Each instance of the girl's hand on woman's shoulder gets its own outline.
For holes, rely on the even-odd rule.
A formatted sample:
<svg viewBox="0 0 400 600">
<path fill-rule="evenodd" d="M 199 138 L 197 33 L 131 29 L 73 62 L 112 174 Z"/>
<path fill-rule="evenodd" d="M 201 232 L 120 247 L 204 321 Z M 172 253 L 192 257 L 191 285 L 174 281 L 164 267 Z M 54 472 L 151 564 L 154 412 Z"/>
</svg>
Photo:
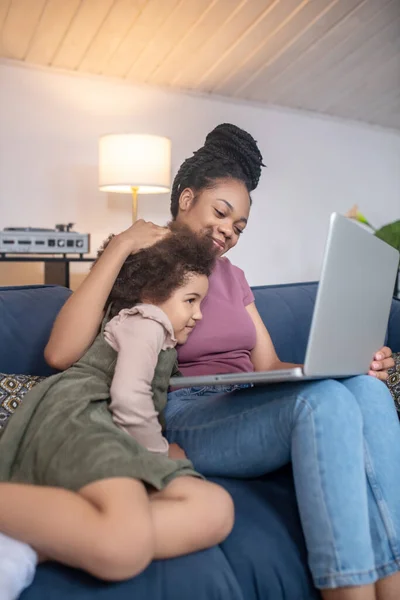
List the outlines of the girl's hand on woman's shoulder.
<svg viewBox="0 0 400 600">
<path fill-rule="evenodd" d="M 169 232 L 169 228 L 159 226 L 149 221 L 144 221 L 143 219 L 139 219 L 126 230 L 115 236 L 115 243 L 123 244 L 128 254 L 137 252 L 145 248 L 149 247 L 162 240 Z"/>
</svg>

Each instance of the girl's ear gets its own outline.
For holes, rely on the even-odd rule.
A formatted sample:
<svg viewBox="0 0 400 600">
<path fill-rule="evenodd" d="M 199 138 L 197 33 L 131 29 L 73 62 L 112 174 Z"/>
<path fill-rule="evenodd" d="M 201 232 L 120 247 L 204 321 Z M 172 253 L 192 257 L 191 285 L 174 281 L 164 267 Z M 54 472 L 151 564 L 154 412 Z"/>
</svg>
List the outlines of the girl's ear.
<svg viewBox="0 0 400 600">
<path fill-rule="evenodd" d="M 188 211 L 191 207 L 193 203 L 194 198 L 194 194 L 191 188 L 185 188 L 181 193 L 179 200 L 179 209 L 184 212 L 184 211 Z"/>
</svg>

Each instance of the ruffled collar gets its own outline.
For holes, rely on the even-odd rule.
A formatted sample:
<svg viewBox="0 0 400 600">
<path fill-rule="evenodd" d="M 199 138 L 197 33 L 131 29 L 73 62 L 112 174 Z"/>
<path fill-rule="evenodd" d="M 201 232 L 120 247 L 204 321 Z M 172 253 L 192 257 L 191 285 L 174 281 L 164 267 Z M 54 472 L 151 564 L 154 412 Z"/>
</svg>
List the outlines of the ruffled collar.
<svg viewBox="0 0 400 600">
<path fill-rule="evenodd" d="M 143 318 L 147 318 L 155 321 L 161 324 L 165 329 L 167 336 L 164 346 L 173 347 L 177 344 L 172 325 L 166 313 L 159 307 L 151 304 L 141 303 L 129 308 L 122 309 L 113 319 L 117 323 L 121 323 L 130 315 L 140 314 Z"/>
</svg>

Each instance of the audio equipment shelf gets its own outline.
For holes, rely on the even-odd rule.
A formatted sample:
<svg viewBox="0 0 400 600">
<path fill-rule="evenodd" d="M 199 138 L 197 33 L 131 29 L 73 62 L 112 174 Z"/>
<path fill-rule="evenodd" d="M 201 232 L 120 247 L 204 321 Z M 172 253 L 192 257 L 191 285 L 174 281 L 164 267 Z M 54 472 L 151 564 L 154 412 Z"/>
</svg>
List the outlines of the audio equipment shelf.
<svg viewBox="0 0 400 600">
<path fill-rule="evenodd" d="M 44 283 L 47 284 L 60 285 L 69 288 L 70 286 L 70 263 L 75 263 L 79 264 L 87 262 L 93 262 L 96 258 L 84 257 L 82 255 L 79 257 L 71 257 L 64 255 L 58 256 L 38 255 L 34 256 L 30 255 L 8 255 L 5 253 L 0 253 L 0 263 L 4 262 L 8 263 L 13 262 L 27 263 L 34 262 L 39 262 L 44 263 Z"/>
</svg>

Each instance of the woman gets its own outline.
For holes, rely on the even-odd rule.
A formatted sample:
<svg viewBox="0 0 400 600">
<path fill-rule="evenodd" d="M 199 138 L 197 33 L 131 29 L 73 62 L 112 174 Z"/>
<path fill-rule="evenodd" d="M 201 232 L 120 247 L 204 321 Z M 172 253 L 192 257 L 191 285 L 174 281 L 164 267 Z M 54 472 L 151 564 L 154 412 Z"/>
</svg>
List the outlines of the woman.
<svg viewBox="0 0 400 600">
<path fill-rule="evenodd" d="M 382 382 L 393 363 L 390 348 L 381 348 L 374 357 L 369 376 L 356 377 L 339 382 L 330 380 L 242 389 L 183 389 L 170 394 L 166 414 L 168 439 L 183 447 L 197 469 L 207 475 L 251 477 L 271 472 L 292 460 L 299 509 L 308 550 L 309 563 L 315 584 L 325 600 L 396 600 L 400 587 L 400 512 L 398 470 L 400 459 L 399 426 L 390 394 Z M 248 221 L 251 203 L 250 192 L 257 187 L 263 160 L 255 142 L 249 134 L 231 124 L 218 125 L 207 137 L 205 145 L 183 163 L 173 183 L 171 205 L 172 217 L 196 231 L 209 229 L 221 256 L 236 244 Z M 203 320 L 178 355 L 182 374 L 193 374 L 274 369 L 287 366 L 278 359 L 270 337 L 255 307 L 254 298 L 242 272 L 221 257 L 210 279 L 209 293 L 202 306 Z M 165 235 L 166 229 L 141 221 L 115 238 L 89 276 L 64 306 L 57 319 L 45 353 L 47 362 L 63 370 L 79 358 L 96 336 L 107 297 L 121 266 L 128 254 L 152 244 Z"/>
</svg>

